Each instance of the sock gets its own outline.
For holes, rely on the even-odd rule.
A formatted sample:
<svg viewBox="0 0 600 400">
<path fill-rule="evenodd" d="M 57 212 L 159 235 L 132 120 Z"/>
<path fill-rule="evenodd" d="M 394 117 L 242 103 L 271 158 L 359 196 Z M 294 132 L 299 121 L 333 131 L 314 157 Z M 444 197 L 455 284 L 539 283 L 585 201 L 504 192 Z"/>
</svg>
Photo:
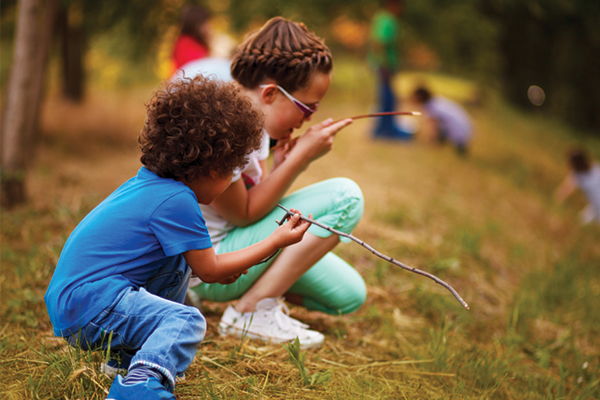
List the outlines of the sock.
<svg viewBox="0 0 600 400">
<path fill-rule="evenodd" d="M 155 377 L 163 385 L 164 376 L 160 372 L 153 368 L 147 366 L 141 365 L 136 365 L 129 370 L 123 382 L 124 385 L 133 385 L 139 383 L 144 383 L 151 377 Z"/>
</svg>

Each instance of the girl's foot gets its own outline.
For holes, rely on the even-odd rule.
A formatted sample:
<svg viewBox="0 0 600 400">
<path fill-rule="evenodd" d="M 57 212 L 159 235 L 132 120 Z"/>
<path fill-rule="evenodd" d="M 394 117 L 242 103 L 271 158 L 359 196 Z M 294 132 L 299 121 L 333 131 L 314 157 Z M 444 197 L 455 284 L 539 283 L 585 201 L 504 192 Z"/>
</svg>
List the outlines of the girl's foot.
<svg viewBox="0 0 600 400">
<path fill-rule="evenodd" d="M 324 342 L 324 335 L 319 332 L 308 329 L 308 325 L 304 324 L 299 321 L 289 317 L 289 311 L 284 302 L 284 298 L 267 298 L 257 302 L 256 311 L 252 312 L 240 313 L 231 305 L 227 308 L 219 325 L 221 336 L 230 335 L 237 337 L 246 337 L 259 339 L 273 343 L 281 343 L 294 341 L 298 336 L 302 349 L 318 347 Z"/>
</svg>

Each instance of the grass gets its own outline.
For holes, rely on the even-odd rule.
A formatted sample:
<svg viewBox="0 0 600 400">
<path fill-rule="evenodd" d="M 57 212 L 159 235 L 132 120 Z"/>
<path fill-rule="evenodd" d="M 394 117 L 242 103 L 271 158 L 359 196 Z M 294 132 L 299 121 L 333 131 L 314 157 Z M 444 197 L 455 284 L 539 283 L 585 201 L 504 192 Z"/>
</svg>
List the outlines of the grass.
<svg viewBox="0 0 600 400">
<path fill-rule="evenodd" d="M 294 352 L 282 346 L 268 346 L 256 341 L 219 338 L 216 327 L 227 304 L 204 302 L 208 331 L 194 362 L 175 391 L 179 399 L 322 399 L 600 399 L 600 321 L 597 310 L 600 299 L 600 227 L 577 225 L 576 216 L 586 201 L 578 194 L 561 207 L 551 202 L 551 193 L 567 171 L 563 153 L 574 144 L 583 144 L 600 160 L 600 141 L 585 137 L 554 121 L 517 112 L 492 93 L 485 97 L 482 104 L 468 106 L 478 128 L 470 157 L 463 160 L 450 149 L 433 146 L 421 134 L 411 144 L 370 140 L 368 120 L 357 121 L 337 136 L 333 152 L 315 162 L 296 182 L 291 190 L 331 177 L 344 175 L 358 182 L 366 197 L 366 212 L 354 235 L 390 257 L 435 274 L 453 286 L 472 308 L 466 312 L 444 288 L 425 278 L 410 273 L 379 259 L 354 243 L 341 245 L 335 250 L 360 271 L 368 285 L 368 301 L 358 312 L 345 316 L 330 316 L 292 306 L 292 315 L 326 334 L 326 344 L 320 349 Z M 30 203 L 17 209 L 1 211 L 0 396 L 4 399 L 103 399 L 112 381 L 97 372 L 104 356 L 69 347 L 63 340 L 53 337 L 43 297 L 64 243 L 73 228 L 94 206 L 139 169 L 136 138 L 144 118 L 143 104 L 154 84 L 124 93 L 95 89 L 82 107 L 64 103 L 53 94 L 44 111 L 43 132 L 28 178 Z M 330 95 L 322 103 L 318 119 L 330 116 L 335 119 L 364 112 L 371 107 L 370 96 L 356 96 L 356 90 L 373 84 L 367 69 L 355 63 L 338 62 Z M 475 88 L 471 83 L 446 76 L 405 73 L 399 81 L 403 93 L 422 79 L 447 96 L 466 102 Z"/>
</svg>

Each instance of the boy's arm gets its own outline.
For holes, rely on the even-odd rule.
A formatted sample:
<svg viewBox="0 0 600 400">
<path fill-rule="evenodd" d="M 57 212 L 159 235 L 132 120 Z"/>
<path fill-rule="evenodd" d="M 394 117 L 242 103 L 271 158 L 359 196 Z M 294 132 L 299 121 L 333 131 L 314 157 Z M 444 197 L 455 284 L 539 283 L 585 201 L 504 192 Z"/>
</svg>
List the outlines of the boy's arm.
<svg viewBox="0 0 600 400">
<path fill-rule="evenodd" d="M 232 252 L 220 254 L 216 255 L 213 248 L 198 250 L 190 250 L 183 253 L 184 257 L 194 273 L 204 282 L 209 283 L 221 282 L 233 276 L 243 273 L 248 269 L 282 248 L 300 241 L 310 225 L 308 222 L 301 220 L 299 214 L 295 214 L 294 216 L 290 217 L 286 223 L 279 227 L 267 238 L 251 246 Z"/>
</svg>

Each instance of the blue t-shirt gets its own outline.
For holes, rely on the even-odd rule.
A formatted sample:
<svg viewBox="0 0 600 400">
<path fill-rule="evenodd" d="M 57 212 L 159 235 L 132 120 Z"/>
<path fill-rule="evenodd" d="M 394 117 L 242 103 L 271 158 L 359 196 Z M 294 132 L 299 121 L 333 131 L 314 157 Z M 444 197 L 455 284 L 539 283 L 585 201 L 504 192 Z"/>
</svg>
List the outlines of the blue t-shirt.
<svg viewBox="0 0 600 400">
<path fill-rule="evenodd" d="M 56 336 L 66 336 L 76 333 L 115 301 L 119 293 L 126 287 L 138 288 L 144 285 L 163 263 L 167 257 L 173 257 L 189 250 L 210 248 L 212 244 L 194 192 L 187 186 L 175 180 L 162 178 L 142 167 L 136 176 L 125 183 L 89 213 L 72 232 L 63 249 L 45 297 L 48 311 Z"/>
</svg>

